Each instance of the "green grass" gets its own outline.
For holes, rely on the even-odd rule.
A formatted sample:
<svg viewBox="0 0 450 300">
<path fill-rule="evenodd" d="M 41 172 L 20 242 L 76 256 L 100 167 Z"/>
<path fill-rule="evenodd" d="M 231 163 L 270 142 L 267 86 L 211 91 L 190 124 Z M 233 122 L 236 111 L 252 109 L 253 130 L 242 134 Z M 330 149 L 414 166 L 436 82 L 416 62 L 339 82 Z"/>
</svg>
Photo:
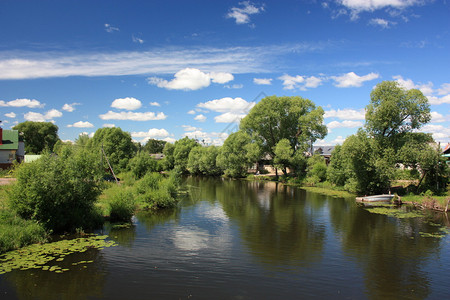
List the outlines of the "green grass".
<svg viewBox="0 0 450 300">
<path fill-rule="evenodd" d="M 317 193 L 333 197 L 341 198 L 345 198 L 356 197 L 356 195 L 346 191 L 335 189 L 331 187 L 320 187 L 314 186 L 316 187 L 308 186 L 301 186 L 301 188 L 311 192 Z"/>
<path fill-rule="evenodd" d="M 409 195 L 405 196 L 401 197 L 402 202 L 406 203 L 410 203 L 421 206 L 421 207 L 439 210 L 443 210 L 445 209 L 447 204 L 450 199 L 450 195 L 439 196 Z"/>
</svg>

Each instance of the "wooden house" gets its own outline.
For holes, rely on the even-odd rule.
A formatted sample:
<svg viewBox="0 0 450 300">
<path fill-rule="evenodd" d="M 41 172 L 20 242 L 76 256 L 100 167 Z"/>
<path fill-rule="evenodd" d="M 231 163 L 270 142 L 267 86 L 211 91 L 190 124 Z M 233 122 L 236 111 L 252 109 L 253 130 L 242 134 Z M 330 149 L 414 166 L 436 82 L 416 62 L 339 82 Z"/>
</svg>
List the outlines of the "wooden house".
<svg viewBox="0 0 450 300">
<path fill-rule="evenodd" d="M 0 169 L 7 169 L 11 167 L 14 161 L 21 162 L 23 161 L 25 152 L 24 149 L 24 144 L 19 136 L 19 132 L 16 130 L 5 130 L 0 127 Z"/>
</svg>

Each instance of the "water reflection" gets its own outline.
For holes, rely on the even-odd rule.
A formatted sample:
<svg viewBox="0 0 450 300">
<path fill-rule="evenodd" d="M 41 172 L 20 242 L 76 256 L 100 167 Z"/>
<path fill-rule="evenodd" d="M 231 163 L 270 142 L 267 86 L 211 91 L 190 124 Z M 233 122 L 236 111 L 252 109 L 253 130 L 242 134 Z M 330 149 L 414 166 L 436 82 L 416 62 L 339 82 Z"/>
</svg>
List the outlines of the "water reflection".
<svg viewBox="0 0 450 300">
<path fill-rule="evenodd" d="M 422 270 L 423 265 L 431 258 L 439 253 L 441 239 L 421 237 L 420 232 L 433 232 L 439 229 L 433 228 L 425 218 L 416 218 L 398 219 L 390 216 L 373 214 L 368 211 L 349 202 L 339 201 L 329 201 L 330 220 L 336 232 L 340 236 L 342 248 L 348 256 L 354 258 L 363 269 L 365 276 L 365 284 L 371 299 L 380 299 L 391 298 L 397 295 L 402 295 L 398 298 L 413 299 L 424 299 L 428 297 L 430 292 L 430 279 L 427 273 Z"/>
</svg>

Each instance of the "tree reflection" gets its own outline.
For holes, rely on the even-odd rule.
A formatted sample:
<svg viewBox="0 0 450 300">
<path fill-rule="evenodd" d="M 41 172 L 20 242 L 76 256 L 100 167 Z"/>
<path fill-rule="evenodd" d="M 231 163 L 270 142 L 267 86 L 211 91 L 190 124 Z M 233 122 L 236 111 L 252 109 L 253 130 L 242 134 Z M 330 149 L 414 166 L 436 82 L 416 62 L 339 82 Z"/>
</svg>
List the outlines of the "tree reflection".
<svg viewBox="0 0 450 300">
<path fill-rule="evenodd" d="M 58 262 L 59 267 L 71 269 L 62 274 L 34 269 L 24 271 L 20 270 L 13 271 L 2 276 L 13 286 L 17 295 L 18 299 L 38 299 L 36 300 L 72 299 L 102 298 L 103 294 L 103 289 L 106 281 L 105 277 L 106 273 L 103 257 L 98 249 L 90 249 L 83 253 L 74 253 L 66 257 L 63 262 Z M 93 263 L 72 265 L 81 261 L 93 261 Z"/>
<path fill-rule="evenodd" d="M 219 184 L 211 184 L 211 182 L 198 182 L 201 191 L 211 197 L 214 193 L 214 198 L 220 202 L 225 212 L 230 219 L 238 224 L 242 239 L 252 255 L 266 266 L 304 266 L 320 260 L 322 256 L 322 252 L 325 235 L 325 227 L 321 224 L 316 222 L 315 214 L 321 206 L 320 201 L 310 202 L 304 200 L 305 191 L 272 183 L 225 180 Z"/>
<path fill-rule="evenodd" d="M 368 296 L 373 299 L 401 298 L 414 299 L 422 299 L 427 298 L 430 292 L 430 280 L 427 273 L 421 270 L 425 262 L 433 255 L 439 254 L 440 239 L 421 237 L 420 232 L 431 232 L 439 230 L 432 226 L 423 218 L 417 218 L 399 219 L 384 215 L 373 214 L 361 207 L 357 206 L 354 202 L 336 200 L 329 202 L 330 218 L 336 232 L 341 238 L 343 251 L 348 255 L 355 258 L 362 267 L 365 274 L 364 278 Z"/>
</svg>

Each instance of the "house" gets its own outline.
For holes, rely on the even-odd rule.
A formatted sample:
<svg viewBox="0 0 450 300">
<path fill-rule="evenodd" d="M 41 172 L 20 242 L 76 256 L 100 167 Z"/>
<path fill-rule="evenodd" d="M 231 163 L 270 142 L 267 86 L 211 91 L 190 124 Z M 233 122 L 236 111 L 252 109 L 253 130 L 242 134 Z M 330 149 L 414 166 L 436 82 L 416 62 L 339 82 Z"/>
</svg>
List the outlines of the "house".
<svg viewBox="0 0 450 300">
<path fill-rule="evenodd" d="M 313 146 L 311 150 L 313 156 L 315 154 L 319 154 L 323 157 L 324 157 L 327 164 L 328 165 L 330 161 L 331 157 L 331 154 L 335 147 L 336 146 Z"/>
<path fill-rule="evenodd" d="M 0 169 L 7 169 L 11 167 L 14 161 L 22 162 L 24 158 L 24 143 L 19 136 L 19 132 L 16 130 L 5 130 L 0 127 Z"/>
<path fill-rule="evenodd" d="M 151 156 L 151 157 L 156 160 L 160 160 L 164 159 L 165 155 L 161 153 L 154 153 L 149 155 Z"/>
</svg>

